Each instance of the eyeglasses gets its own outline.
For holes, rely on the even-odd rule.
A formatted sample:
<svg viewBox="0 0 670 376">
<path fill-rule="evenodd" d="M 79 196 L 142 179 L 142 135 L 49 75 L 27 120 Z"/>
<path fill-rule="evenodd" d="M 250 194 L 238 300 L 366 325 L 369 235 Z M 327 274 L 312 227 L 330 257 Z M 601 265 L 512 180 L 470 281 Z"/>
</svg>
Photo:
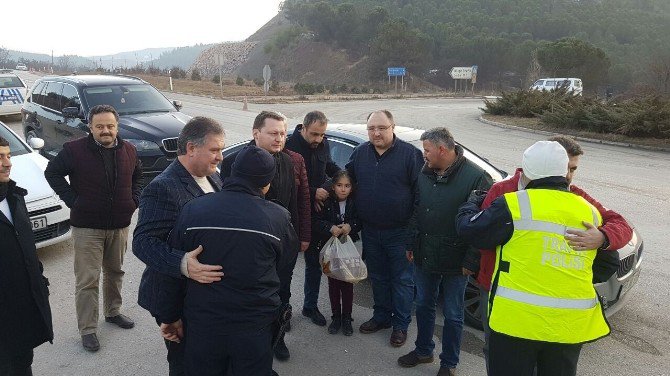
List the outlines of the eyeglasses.
<svg viewBox="0 0 670 376">
<path fill-rule="evenodd" d="M 377 131 L 381 133 L 391 129 L 391 126 L 369 126 L 368 125 L 367 130 L 369 133 L 373 133 L 377 132 Z"/>
</svg>

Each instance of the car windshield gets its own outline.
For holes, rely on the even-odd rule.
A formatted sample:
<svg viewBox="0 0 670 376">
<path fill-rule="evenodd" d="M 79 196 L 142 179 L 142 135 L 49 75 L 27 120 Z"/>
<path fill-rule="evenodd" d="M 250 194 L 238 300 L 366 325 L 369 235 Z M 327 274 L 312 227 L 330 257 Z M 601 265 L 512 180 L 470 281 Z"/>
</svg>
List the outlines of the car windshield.
<svg viewBox="0 0 670 376">
<path fill-rule="evenodd" d="M 89 108 L 102 104 L 112 105 L 118 111 L 119 115 L 126 115 L 146 113 L 167 112 L 176 111 L 171 103 L 151 85 L 145 84 L 138 84 L 136 85 L 117 85 L 90 87 L 83 90 L 84 96 Z"/>
<path fill-rule="evenodd" d="M 16 76 L 0 76 L 0 88 L 11 88 L 24 87 L 24 85 L 22 81 Z"/>
<path fill-rule="evenodd" d="M 10 149 L 12 156 L 16 156 L 30 153 L 31 152 L 15 135 L 15 134 L 8 130 L 5 125 L 0 123 L 0 136 L 8 141 Z"/>
</svg>

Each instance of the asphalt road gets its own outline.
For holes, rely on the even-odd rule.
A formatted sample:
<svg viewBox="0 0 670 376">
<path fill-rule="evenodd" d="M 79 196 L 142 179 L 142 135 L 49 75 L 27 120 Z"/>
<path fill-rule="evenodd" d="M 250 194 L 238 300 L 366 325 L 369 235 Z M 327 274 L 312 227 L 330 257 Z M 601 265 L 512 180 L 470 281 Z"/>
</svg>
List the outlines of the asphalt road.
<svg viewBox="0 0 670 376">
<path fill-rule="evenodd" d="M 670 293 L 668 289 L 670 258 L 663 245 L 670 226 L 670 154 L 583 142 L 584 154 L 575 182 L 607 206 L 618 211 L 637 227 L 645 242 L 642 274 L 625 307 L 609 319 L 614 332 L 610 336 L 583 348 L 578 375 L 670 375 Z M 125 259 L 124 312 L 136 320 L 137 326 L 131 330 L 122 330 L 101 321 L 99 331 L 102 349 L 92 355 L 81 348 L 75 320 L 72 242 L 65 242 L 38 251 L 47 276 L 51 281 L 51 300 L 56 338 L 53 345 L 43 345 L 35 350 L 35 375 L 167 375 L 164 348 L 152 318 L 135 303 L 143 264 L 129 252 Z M 313 109 L 323 110 L 332 123 L 363 123 L 369 110 L 385 108 L 394 112 L 397 124 L 425 129 L 437 126 L 448 126 L 457 140 L 498 166 L 510 172 L 520 163 L 522 150 L 545 136 L 522 131 L 503 129 L 477 122 L 482 101 L 470 99 L 426 99 L 308 103 L 263 105 L 249 104 L 249 111 L 242 111 L 242 103 L 167 93 L 168 98 L 182 100 L 186 114 L 210 116 L 217 119 L 226 127 L 228 145 L 250 138 L 253 118 L 262 109 L 279 110 L 289 117 L 291 126 L 297 124 L 305 113 Z M 293 355 L 288 363 L 275 364 L 275 369 L 282 375 L 435 375 L 439 363 L 419 366 L 409 371 L 396 366 L 396 358 L 411 350 L 416 333 L 415 327 L 410 328 L 408 344 L 398 350 L 388 344 L 389 331 L 366 336 L 357 332 L 351 337 L 328 335 L 325 328 L 317 327 L 299 314 L 302 299 L 303 265 L 301 257 L 294 276 L 293 303 L 297 313 L 292 332 L 286 338 Z M 481 332 L 467 328 L 461 354 L 460 375 L 483 375 L 484 369 L 481 353 Z M 359 325 L 371 316 L 370 290 L 363 282 L 355 289 L 354 324 Z M 322 292 L 319 303 L 322 313 L 330 312 L 327 297 Z M 20 132 L 20 120 L 14 117 L 1 119 Z M 35 76 L 22 73 L 30 82 Z M 321 291 L 328 288 L 324 280 Z"/>
</svg>

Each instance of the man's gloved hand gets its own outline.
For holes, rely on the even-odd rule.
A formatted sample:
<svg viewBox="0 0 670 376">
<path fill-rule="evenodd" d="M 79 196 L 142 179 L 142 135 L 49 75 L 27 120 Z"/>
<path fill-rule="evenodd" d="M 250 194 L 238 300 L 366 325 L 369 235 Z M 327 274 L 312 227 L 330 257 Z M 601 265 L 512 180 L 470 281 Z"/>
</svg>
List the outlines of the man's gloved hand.
<svg viewBox="0 0 670 376">
<path fill-rule="evenodd" d="M 483 190 L 473 190 L 470 194 L 468 198 L 468 202 L 476 204 L 478 208 L 481 208 L 481 206 L 488 192 L 489 191 Z"/>
</svg>

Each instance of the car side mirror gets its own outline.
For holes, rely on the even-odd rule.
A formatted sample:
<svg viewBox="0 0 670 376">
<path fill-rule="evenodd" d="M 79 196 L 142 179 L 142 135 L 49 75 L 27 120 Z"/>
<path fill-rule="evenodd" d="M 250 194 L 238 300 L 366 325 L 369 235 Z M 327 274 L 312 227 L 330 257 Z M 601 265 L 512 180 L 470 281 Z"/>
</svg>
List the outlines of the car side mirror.
<svg viewBox="0 0 670 376">
<path fill-rule="evenodd" d="M 43 139 L 41 138 L 33 137 L 29 139 L 28 142 L 31 148 L 35 150 L 38 150 L 43 148 L 45 143 Z"/>
<path fill-rule="evenodd" d="M 66 107 L 62 109 L 62 113 L 65 118 L 77 118 L 79 115 L 80 110 L 76 107 Z"/>
<path fill-rule="evenodd" d="M 182 102 L 178 100 L 174 100 L 173 103 L 174 107 L 179 111 L 183 106 Z"/>
</svg>

